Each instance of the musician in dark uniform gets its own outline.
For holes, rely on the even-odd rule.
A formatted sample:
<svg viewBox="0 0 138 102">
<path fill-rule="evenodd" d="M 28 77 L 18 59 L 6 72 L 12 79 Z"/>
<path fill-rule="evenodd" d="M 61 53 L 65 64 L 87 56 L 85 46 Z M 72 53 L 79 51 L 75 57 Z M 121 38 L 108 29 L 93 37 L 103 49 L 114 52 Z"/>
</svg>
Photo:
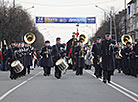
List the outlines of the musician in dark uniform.
<svg viewBox="0 0 138 102">
<path fill-rule="evenodd" d="M 124 65 L 123 68 L 124 66 L 123 70 L 124 74 L 129 75 L 131 74 L 131 58 L 132 52 L 131 54 L 132 51 L 131 44 L 132 43 L 128 42 L 127 41 L 126 48 L 124 48 L 124 49 L 121 53 L 123 56 L 123 61 Z"/>
<path fill-rule="evenodd" d="M 6 67 L 5 69 L 6 65 L 7 56 L 7 52 L 6 45 L 3 43 L 2 51 L 3 61 L 2 71 L 6 71 Z"/>
<path fill-rule="evenodd" d="M 103 76 L 103 81 L 105 84 L 108 79 L 108 83 L 110 83 L 111 77 L 112 74 L 113 76 L 113 72 L 115 68 L 115 62 L 114 49 L 114 45 L 117 43 L 115 41 L 111 39 L 111 35 L 108 33 L 106 33 L 105 38 L 106 39 L 102 41 L 102 45 L 101 49 L 102 53 L 102 62 Z"/>
<path fill-rule="evenodd" d="M 50 45 L 50 41 L 45 41 L 45 45 L 42 49 L 41 53 L 40 53 L 42 57 L 42 64 L 44 72 L 43 76 L 44 75 L 45 76 L 49 76 L 51 72 L 51 67 L 53 66 L 53 62 L 51 54 L 52 50 L 52 47 Z"/>
<path fill-rule="evenodd" d="M 25 48 L 27 51 L 25 56 L 24 57 L 24 65 L 27 70 L 28 74 L 30 74 L 30 66 L 32 66 L 32 61 L 33 51 L 33 47 L 32 47 L 27 44 L 25 44 Z"/>
<path fill-rule="evenodd" d="M 76 56 L 76 67 L 75 65 L 76 69 L 76 75 L 83 75 L 83 68 L 85 68 L 85 64 L 84 57 L 86 53 L 86 52 L 83 46 L 81 45 L 83 44 L 81 39 L 80 41 L 79 39 L 78 46 L 76 46 L 74 52 Z"/>
<path fill-rule="evenodd" d="M 102 68 L 100 60 L 102 54 L 101 53 L 101 49 L 102 45 L 101 41 L 101 37 L 97 37 L 97 41 L 96 42 L 93 46 L 92 51 L 92 53 L 94 57 L 93 61 L 94 63 L 95 71 L 94 75 L 98 78 L 101 78 L 102 76 Z"/>
<path fill-rule="evenodd" d="M 56 38 L 56 45 L 53 45 L 52 48 L 52 54 L 55 67 L 55 77 L 58 79 L 62 78 L 61 77 L 61 72 L 57 66 L 56 67 L 56 63 L 60 58 L 64 58 L 66 53 L 65 50 L 65 44 L 61 44 L 61 38 L 57 37 L 59 38 Z"/>
<path fill-rule="evenodd" d="M 137 77 L 138 71 L 138 39 L 135 39 L 135 45 L 133 49 L 133 50 L 135 53 L 135 65 L 133 75 L 135 77 Z"/>
<path fill-rule="evenodd" d="M 19 50 L 18 49 L 17 45 L 15 41 L 12 41 L 11 45 L 8 50 L 8 64 L 10 68 L 10 77 L 13 81 L 13 79 L 17 79 L 18 78 L 18 74 L 16 73 L 15 72 L 13 68 L 12 66 L 11 68 L 11 63 L 17 59 L 18 57 L 17 58 L 17 53 L 15 53 Z"/>
<path fill-rule="evenodd" d="M 69 69 L 77 70 L 75 68 L 75 56 L 73 52 L 74 52 L 74 49 L 77 43 L 77 39 L 76 39 L 74 34 L 73 34 L 71 39 L 67 42 L 66 55 L 67 57 L 68 55 L 68 58 L 67 61 L 68 59 Z"/>
</svg>

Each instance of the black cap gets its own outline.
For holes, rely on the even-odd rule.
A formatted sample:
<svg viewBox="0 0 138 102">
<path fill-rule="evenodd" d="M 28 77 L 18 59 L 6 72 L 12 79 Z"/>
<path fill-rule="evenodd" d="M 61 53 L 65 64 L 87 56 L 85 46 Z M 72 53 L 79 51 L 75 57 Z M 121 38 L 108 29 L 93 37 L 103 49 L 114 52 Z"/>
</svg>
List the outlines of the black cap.
<svg viewBox="0 0 138 102">
<path fill-rule="evenodd" d="M 61 40 L 61 38 L 59 37 L 57 37 L 56 40 L 57 41 Z"/>
<path fill-rule="evenodd" d="M 72 36 L 73 37 L 75 37 L 74 33 Z"/>
<path fill-rule="evenodd" d="M 44 42 L 46 43 L 50 43 L 50 41 L 48 40 L 46 41 Z"/>
<path fill-rule="evenodd" d="M 109 36 L 110 36 L 110 33 L 107 33 L 104 35 Z"/>
<path fill-rule="evenodd" d="M 99 37 L 98 35 L 97 40 L 101 39 L 100 35 Z"/>
</svg>

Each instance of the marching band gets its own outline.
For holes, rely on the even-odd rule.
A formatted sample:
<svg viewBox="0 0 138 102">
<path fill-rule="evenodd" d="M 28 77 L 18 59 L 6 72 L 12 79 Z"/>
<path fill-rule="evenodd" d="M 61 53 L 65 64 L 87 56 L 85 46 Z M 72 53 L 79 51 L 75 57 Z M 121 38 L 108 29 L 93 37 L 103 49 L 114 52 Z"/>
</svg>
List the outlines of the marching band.
<svg viewBox="0 0 138 102">
<path fill-rule="evenodd" d="M 116 44 L 116 41 L 115 41 L 111 39 L 111 35 L 108 33 L 105 34 L 105 38 L 103 41 L 101 37 L 97 37 L 97 39 L 93 46 L 89 45 L 86 40 L 86 36 L 83 34 L 80 35 L 78 39 L 77 39 L 75 35 L 72 35 L 72 38 L 66 43 L 68 44 L 62 44 L 61 42 L 61 38 L 59 37 L 56 38 L 56 44 L 52 46 L 51 47 L 50 42 L 49 40 L 45 41 L 45 45 L 44 45 L 39 54 L 31 45 L 35 40 L 35 35 L 31 33 L 29 33 L 25 35 L 25 42 L 20 42 L 12 41 L 10 46 L 3 45 L 1 50 L 0 48 L 0 54 L 1 66 L 1 70 L 5 70 L 6 68 L 4 67 L 8 67 L 10 71 L 10 78 L 13 80 L 26 75 L 26 71 L 29 75 L 30 73 L 31 68 L 34 69 L 34 66 L 38 63 L 35 63 L 39 61 L 39 66 L 43 67 L 44 74 L 43 75 L 48 77 L 51 73 L 51 68 L 54 67 L 55 69 L 55 78 L 60 79 L 63 73 L 64 75 L 68 69 L 73 69 L 71 70 L 76 71 L 76 75 L 79 76 L 79 75 L 83 75 L 83 69 L 89 70 L 92 68 L 92 64 L 95 69 L 95 71 L 94 75 L 98 78 L 103 78 L 103 82 L 106 83 L 106 82 L 110 83 L 111 81 L 111 76 L 115 74 L 114 73 L 114 72 L 116 68 L 120 74 L 122 72 L 127 75 L 131 75 L 135 77 L 137 77 L 138 73 L 138 41 L 136 38 L 135 43 L 136 44 L 132 44 L 132 42 L 130 36 L 124 35 L 122 39 L 123 47 L 120 42 Z M 39 55 L 40 53 L 40 57 L 38 57 Z M 7 62 L 7 66 L 6 65 Z"/>
</svg>

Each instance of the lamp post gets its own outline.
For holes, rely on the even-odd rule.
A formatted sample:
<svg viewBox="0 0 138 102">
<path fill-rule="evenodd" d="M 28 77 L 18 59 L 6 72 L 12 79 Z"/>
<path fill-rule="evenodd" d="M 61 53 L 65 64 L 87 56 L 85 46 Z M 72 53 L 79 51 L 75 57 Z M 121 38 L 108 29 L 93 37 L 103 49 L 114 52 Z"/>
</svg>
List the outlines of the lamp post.
<svg viewBox="0 0 138 102">
<path fill-rule="evenodd" d="M 106 20 L 106 10 L 96 5 L 95 6 L 95 7 L 101 9 L 104 13 L 104 20 Z"/>
<path fill-rule="evenodd" d="M 124 25 L 125 27 L 124 26 L 125 30 L 125 35 L 127 32 L 127 11 L 126 4 L 126 0 L 124 0 L 124 6 L 125 10 L 124 17 Z"/>
</svg>

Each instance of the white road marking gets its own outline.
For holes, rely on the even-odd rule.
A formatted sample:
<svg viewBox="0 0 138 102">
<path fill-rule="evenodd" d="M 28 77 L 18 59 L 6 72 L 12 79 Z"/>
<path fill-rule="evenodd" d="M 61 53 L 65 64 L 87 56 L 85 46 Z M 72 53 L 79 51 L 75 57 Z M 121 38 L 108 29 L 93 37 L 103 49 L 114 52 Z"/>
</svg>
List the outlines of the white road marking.
<svg viewBox="0 0 138 102">
<path fill-rule="evenodd" d="M 135 98 L 135 97 L 132 96 L 133 95 L 137 97 L 137 94 L 115 83 L 115 82 L 110 82 L 114 84 L 106 84 L 128 97 L 130 98 L 136 102 L 138 102 L 138 99 Z M 96 78 L 93 72 L 89 70 L 85 70 L 85 72 L 86 72 Z M 98 79 L 98 80 L 102 81 L 102 79 Z M 127 94 L 126 92 L 128 92 Z M 129 95 L 128 93 L 130 93 Z M 118 87 L 115 86 L 118 86 Z M 120 87 L 118 88 L 118 87 Z M 123 90 L 125 90 L 123 91 Z M 125 91 L 127 91 L 125 92 Z M 120 89 L 119 89 L 120 88 Z M 122 90 L 121 89 L 122 89 Z M 130 95 L 131 94 L 131 95 Z"/>
<path fill-rule="evenodd" d="M 41 72 L 42 71 L 39 72 L 33 76 L 28 79 L 24 81 L 18 85 L 11 89 L 1 96 L 0 97 L 0 101 L 1 101 L 11 93 L 17 89 L 25 84 L 29 81 L 33 79 L 34 77 L 38 76 Z"/>
</svg>

